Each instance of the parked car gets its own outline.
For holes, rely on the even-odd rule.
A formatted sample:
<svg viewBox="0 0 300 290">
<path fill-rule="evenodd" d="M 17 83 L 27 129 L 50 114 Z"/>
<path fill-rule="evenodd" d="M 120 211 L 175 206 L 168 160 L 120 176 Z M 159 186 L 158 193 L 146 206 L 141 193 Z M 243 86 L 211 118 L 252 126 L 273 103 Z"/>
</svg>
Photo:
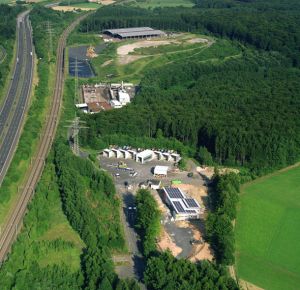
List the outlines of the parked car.
<svg viewBox="0 0 300 290">
<path fill-rule="evenodd" d="M 194 172 L 190 172 L 186 175 L 190 178 L 192 178 L 194 174 L 192 173 Z"/>
</svg>

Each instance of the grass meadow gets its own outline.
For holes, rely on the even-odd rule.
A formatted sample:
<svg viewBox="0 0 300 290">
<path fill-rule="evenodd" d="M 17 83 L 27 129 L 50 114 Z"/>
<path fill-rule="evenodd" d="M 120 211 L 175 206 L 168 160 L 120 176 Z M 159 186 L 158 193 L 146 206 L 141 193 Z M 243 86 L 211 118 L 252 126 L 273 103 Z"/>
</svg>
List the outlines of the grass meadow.
<svg viewBox="0 0 300 290">
<path fill-rule="evenodd" d="M 263 288 L 275 290 L 287 289 L 291 290 L 295 289 L 299 289 L 300 281 L 300 169 L 300 165 L 298 167 L 263 178 L 245 186 L 242 191 L 236 226 L 236 243 L 237 247 L 236 260 L 237 271 L 239 278 L 243 279 Z"/>
<path fill-rule="evenodd" d="M 154 47 L 142 48 L 137 49 L 129 55 L 136 56 L 143 56 L 141 58 L 126 64 L 120 64 L 117 52 L 118 47 L 129 43 L 133 43 L 136 41 L 124 41 L 116 43 L 109 43 L 106 49 L 96 58 L 91 61 L 97 75 L 95 79 L 108 82 L 113 81 L 126 81 L 135 83 L 139 83 L 146 71 L 171 63 L 192 60 L 196 62 L 219 62 L 224 61 L 228 58 L 241 56 L 241 49 L 228 40 L 218 40 L 210 46 L 199 43 L 195 44 L 184 42 L 179 38 L 178 44 L 173 44 Z M 198 37 L 195 35 L 190 35 L 190 37 Z"/>
</svg>

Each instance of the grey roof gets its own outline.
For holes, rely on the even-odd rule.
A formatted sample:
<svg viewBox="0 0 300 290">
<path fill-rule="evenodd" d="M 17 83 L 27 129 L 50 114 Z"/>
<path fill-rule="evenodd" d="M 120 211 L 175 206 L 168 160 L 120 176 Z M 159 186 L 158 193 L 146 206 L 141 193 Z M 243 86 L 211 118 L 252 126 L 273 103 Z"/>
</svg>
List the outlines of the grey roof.
<svg viewBox="0 0 300 290">
<path fill-rule="evenodd" d="M 166 187 L 165 189 L 166 193 L 170 196 L 168 197 L 172 199 L 175 198 L 183 199 L 184 197 L 179 189 L 177 188 Z"/>
<path fill-rule="evenodd" d="M 160 30 L 156 30 L 152 28 L 148 27 L 136 27 L 132 28 L 128 28 L 114 29 L 109 29 L 104 31 L 104 33 L 109 33 L 116 36 L 117 35 L 123 38 L 129 37 L 142 36 L 143 36 L 164 35 L 165 33 L 164 32 Z"/>
<path fill-rule="evenodd" d="M 143 31 L 149 31 L 153 30 L 152 28 L 148 27 L 132 27 L 134 28 L 129 28 L 113 29 L 109 29 L 104 31 L 104 32 L 108 32 L 113 34 L 126 33 L 136 32 Z"/>
<path fill-rule="evenodd" d="M 122 33 L 118 33 L 116 34 L 124 38 L 128 37 L 141 36 L 149 36 L 158 35 L 162 35 L 166 34 L 162 31 L 158 30 L 151 30 L 147 31 L 143 31 L 131 32 Z"/>
</svg>

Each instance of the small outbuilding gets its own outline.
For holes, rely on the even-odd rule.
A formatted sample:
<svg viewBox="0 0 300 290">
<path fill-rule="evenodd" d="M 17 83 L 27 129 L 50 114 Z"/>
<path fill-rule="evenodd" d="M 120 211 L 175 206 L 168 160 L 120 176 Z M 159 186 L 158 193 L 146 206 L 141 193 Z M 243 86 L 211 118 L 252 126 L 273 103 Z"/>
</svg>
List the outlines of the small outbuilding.
<svg viewBox="0 0 300 290">
<path fill-rule="evenodd" d="M 154 155 L 153 151 L 151 150 L 146 150 L 142 151 L 136 154 L 136 162 L 142 163 L 143 164 L 148 161 L 151 161 L 153 159 Z"/>
<path fill-rule="evenodd" d="M 167 173 L 169 168 L 168 166 L 155 166 L 154 171 L 154 176 L 157 177 L 167 177 Z"/>
<path fill-rule="evenodd" d="M 160 189 L 161 183 L 161 181 L 160 180 L 152 179 L 147 181 L 149 182 L 148 183 L 151 189 L 156 190 Z"/>
</svg>

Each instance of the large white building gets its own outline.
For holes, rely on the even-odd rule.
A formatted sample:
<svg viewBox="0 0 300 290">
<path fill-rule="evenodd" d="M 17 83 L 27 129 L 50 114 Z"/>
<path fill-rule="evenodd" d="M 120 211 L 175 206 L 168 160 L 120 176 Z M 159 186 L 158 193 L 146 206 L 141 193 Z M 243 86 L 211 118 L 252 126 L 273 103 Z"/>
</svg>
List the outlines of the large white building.
<svg viewBox="0 0 300 290">
<path fill-rule="evenodd" d="M 124 90 L 119 90 L 118 93 L 118 100 L 122 105 L 123 106 L 129 103 L 130 103 L 130 97 L 128 93 Z"/>
<path fill-rule="evenodd" d="M 186 194 L 178 188 L 170 187 L 165 187 L 163 188 L 165 203 L 170 207 L 172 214 L 172 215 L 176 221 L 183 220 L 195 219 L 199 219 L 202 212 L 201 208 L 199 204 L 195 199 L 186 197 Z"/>
<path fill-rule="evenodd" d="M 154 154 L 152 150 L 147 149 L 137 153 L 135 157 L 136 161 L 137 162 L 142 163 L 142 164 L 148 161 L 150 161 L 154 158 Z"/>
</svg>

